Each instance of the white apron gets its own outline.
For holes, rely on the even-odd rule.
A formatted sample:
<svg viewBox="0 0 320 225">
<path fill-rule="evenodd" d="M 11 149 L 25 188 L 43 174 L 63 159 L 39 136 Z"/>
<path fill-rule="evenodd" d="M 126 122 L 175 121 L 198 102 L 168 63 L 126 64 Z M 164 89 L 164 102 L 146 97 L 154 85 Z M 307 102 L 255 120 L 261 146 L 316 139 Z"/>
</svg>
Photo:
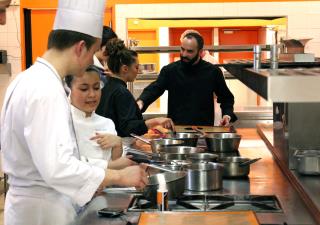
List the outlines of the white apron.
<svg viewBox="0 0 320 225">
<path fill-rule="evenodd" d="M 8 87 L 1 115 L 1 150 L 3 171 L 8 175 L 9 190 L 5 201 L 4 220 L 4 225 L 66 225 L 73 221 L 76 214 L 77 207 L 82 206 L 89 202 L 104 178 L 105 174 L 103 169 L 90 165 L 79 160 L 79 153 L 76 146 L 71 117 L 70 107 L 60 78 L 55 69 L 44 59 L 38 58 L 35 64 L 27 70 L 21 73 Z"/>
</svg>

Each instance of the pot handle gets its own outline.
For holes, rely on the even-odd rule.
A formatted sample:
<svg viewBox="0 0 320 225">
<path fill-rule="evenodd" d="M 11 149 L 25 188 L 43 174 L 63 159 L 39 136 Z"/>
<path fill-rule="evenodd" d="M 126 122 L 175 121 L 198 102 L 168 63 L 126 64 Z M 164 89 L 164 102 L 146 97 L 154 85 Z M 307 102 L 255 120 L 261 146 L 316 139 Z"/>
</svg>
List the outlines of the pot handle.
<svg viewBox="0 0 320 225">
<path fill-rule="evenodd" d="M 238 165 L 241 167 L 246 166 L 256 162 L 257 161 L 261 159 L 262 158 L 257 158 L 253 159 L 243 162 Z"/>
<path fill-rule="evenodd" d="M 155 158 L 159 157 L 159 155 L 155 153 L 152 153 L 141 150 L 136 149 L 132 148 L 127 148 L 126 151 L 129 155 L 130 153 L 142 155 L 150 157 L 157 157 Z"/>
<path fill-rule="evenodd" d="M 208 136 L 207 135 L 207 133 L 201 130 L 196 126 L 192 126 L 191 128 L 195 131 L 199 133 L 204 137 Z"/>
<path fill-rule="evenodd" d="M 153 164 L 147 164 L 147 166 L 153 168 L 161 170 L 167 172 L 175 173 L 176 171 L 165 168 L 164 167 Z"/>
<path fill-rule="evenodd" d="M 133 133 L 130 133 L 131 136 L 138 139 L 139 140 L 150 145 L 151 145 L 151 144 L 150 140 L 147 139 Z"/>
</svg>

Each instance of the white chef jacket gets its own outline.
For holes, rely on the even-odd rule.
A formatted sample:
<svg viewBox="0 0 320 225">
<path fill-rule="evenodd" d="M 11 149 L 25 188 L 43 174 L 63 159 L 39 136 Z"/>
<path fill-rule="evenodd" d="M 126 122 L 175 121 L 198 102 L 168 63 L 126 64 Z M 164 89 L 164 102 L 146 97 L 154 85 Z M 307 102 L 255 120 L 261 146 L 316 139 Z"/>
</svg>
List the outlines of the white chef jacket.
<svg viewBox="0 0 320 225">
<path fill-rule="evenodd" d="M 103 149 L 96 143 L 96 139 L 95 141 L 89 139 L 97 134 L 95 133 L 106 133 L 110 134 L 117 135 L 114 122 L 112 120 L 98 115 L 94 111 L 90 117 L 86 117 L 85 113 L 72 105 L 71 106 L 71 111 L 77 139 L 81 157 L 82 161 L 88 161 L 90 164 L 98 166 L 105 169 L 108 164 L 108 162 L 111 158 L 112 148 L 107 149 Z"/>
<path fill-rule="evenodd" d="M 8 86 L 1 115 L 1 149 L 3 170 L 7 175 L 10 186 L 5 205 L 5 224 L 20 224 L 19 219 L 35 218 L 32 222 L 23 224 L 54 224 L 47 218 L 43 218 L 50 210 L 54 217 L 64 216 L 50 208 L 36 209 L 32 215 L 26 209 L 36 205 L 34 199 L 50 202 L 55 201 L 59 203 L 64 202 L 62 207 L 70 209 L 74 203 L 82 206 L 90 200 L 106 175 L 103 169 L 90 165 L 79 160 L 79 153 L 76 146 L 69 103 L 60 77 L 52 65 L 42 58 L 38 58 L 34 65 L 27 70 L 18 75 L 16 79 Z"/>
<path fill-rule="evenodd" d="M 93 56 L 93 61 L 94 65 L 98 67 L 103 70 L 104 70 L 104 65 L 102 65 L 98 58 L 94 55 Z"/>
</svg>

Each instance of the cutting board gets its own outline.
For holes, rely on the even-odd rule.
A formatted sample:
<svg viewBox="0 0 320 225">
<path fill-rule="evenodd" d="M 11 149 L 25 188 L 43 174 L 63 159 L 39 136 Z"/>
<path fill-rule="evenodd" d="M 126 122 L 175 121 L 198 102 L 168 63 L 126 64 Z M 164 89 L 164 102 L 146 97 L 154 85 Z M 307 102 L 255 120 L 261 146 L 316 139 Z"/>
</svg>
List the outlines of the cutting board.
<svg viewBox="0 0 320 225">
<path fill-rule="evenodd" d="M 230 127 L 214 126 L 197 126 L 198 128 L 199 129 L 207 133 L 219 133 L 230 132 L 234 132 Z M 193 130 L 191 125 L 177 125 L 175 126 L 176 132 L 191 132 L 189 133 L 197 132 Z"/>
<path fill-rule="evenodd" d="M 215 224 L 220 225 L 259 225 L 259 223 L 254 212 L 252 211 L 233 211 L 231 212 L 143 212 L 140 217 L 138 225 L 211 225 Z"/>
</svg>

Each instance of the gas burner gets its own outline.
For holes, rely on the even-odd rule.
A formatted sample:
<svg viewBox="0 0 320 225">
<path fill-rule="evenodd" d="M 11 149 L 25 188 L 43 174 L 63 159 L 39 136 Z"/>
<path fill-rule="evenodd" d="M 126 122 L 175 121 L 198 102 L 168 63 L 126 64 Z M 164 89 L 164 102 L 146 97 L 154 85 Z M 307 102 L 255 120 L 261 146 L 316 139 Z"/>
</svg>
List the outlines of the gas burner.
<svg viewBox="0 0 320 225">
<path fill-rule="evenodd" d="M 187 196 L 183 196 L 176 201 L 177 208 L 172 211 L 183 211 L 183 208 L 199 211 L 225 211 L 248 210 L 252 210 L 256 212 L 282 212 L 281 206 L 279 201 L 276 196 L 270 195 L 191 195 Z"/>
<path fill-rule="evenodd" d="M 278 213 L 283 212 L 279 201 L 276 196 L 272 195 L 201 195 L 195 194 L 193 195 L 182 195 L 179 199 L 170 201 L 168 202 L 170 211 L 241 211 L 252 210 L 258 213 Z M 138 212 L 143 211 L 156 211 L 158 210 L 156 205 L 147 200 L 141 195 L 138 195 L 133 198 L 128 208 L 128 211 L 134 211 Z"/>
</svg>

